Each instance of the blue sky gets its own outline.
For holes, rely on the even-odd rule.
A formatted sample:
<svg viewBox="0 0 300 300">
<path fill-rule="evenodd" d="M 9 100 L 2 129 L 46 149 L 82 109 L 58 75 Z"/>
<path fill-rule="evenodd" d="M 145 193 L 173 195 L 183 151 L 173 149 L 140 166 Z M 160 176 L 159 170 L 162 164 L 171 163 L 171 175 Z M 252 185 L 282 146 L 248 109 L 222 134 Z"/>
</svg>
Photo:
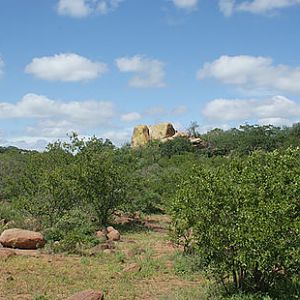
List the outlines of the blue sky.
<svg viewBox="0 0 300 300">
<path fill-rule="evenodd" d="M 1 0 L 0 5 L 0 144 L 40 149 L 50 141 L 66 138 L 66 132 L 75 131 L 84 136 L 96 135 L 108 139 L 119 145 L 129 140 L 134 126 L 138 124 L 149 124 L 168 121 L 173 122 L 178 130 L 185 130 L 192 121 L 197 121 L 202 132 L 217 127 L 226 129 L 246 122 L 256 124 L 289 125 L 300 120 L 300 0 L 145 0 Z"/>
</svg>

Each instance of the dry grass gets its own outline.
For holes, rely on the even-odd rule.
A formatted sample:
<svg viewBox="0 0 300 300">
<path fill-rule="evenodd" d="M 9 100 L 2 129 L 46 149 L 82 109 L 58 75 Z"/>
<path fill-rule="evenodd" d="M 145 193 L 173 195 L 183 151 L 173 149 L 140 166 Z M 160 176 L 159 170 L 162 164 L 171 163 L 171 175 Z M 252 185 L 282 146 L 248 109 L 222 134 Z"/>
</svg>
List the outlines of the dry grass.
<svg viewBox="0 0 300 300">
<path fill-rule="evenodd" d="M 121 232 L 123 241 L 118 243 L 116 254 L 106 254 L 100 253 L 93 257 L 83 257 L 72 255 L 50 255 L 42 254 L 38 257 L 15 256 L 5 261 L 0 261 L 1 272 L 0 277 L 0 300 L 7 300 L 43 300 L 56 300 L 65 299 L 75 292 L 88 289 L 98 289 L 104 291 L 106 300 L 155 299 L 205 299 L 201 286 L 206 285 L 201 277 L 193 280 L 184 279 L 176 275 L 173 266 L 173 257 L 178 249 L 170 243 L 167 233 L 162 230 L 154 231 L 150 230 L 126 231 Z M 167 228 L 167 218 L 158 216 L 149 219 L 149 223 L 156 227 Z M 133 263 L 139 264 L 140 269 L 124 273 L 123 268 Z"/>
</svg>

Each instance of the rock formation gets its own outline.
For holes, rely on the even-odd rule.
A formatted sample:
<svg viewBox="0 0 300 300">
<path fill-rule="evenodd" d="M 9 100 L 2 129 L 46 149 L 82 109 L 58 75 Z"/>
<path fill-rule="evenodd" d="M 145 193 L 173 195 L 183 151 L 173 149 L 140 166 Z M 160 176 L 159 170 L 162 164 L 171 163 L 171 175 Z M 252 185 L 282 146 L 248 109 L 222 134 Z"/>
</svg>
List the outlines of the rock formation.
<svg viewBox="0 0 300 300">
<path fill-rule="evenodd" d="M 174 136 L 176 132 L 172 124 L 170 123 L 160 123 L 162 124 L 158 124 L 150 126 L 149 127 L 150 140 L 160 140 Z"/>
<path fill-rule="evenodd" d="M 206 148 L 207 144 L 200 138 L 190 136 L 184 132 L 180 132 L 176 131 L 171 123 L 163 123 L 150 126 L 144 125 L 139 125 L 134 128 L 131 144 L 133 148 L 140 147 L 146 145 L 150 141 L 157 140 L 161 142 L 165 142 L 174 139 L 178 137 L 183 137 L 189 139 L 193 146 L 200 149 L 202 148 Z"/>
<path fill-rule="evenodd" d="M 148 126 L 144 125 L 139 125 L 135 127 L 134 130 L 131 142 L 133 148 L 134 147 L 138 147 L 146 145 L 150 140 L 149 130 Z"/>
</svg>

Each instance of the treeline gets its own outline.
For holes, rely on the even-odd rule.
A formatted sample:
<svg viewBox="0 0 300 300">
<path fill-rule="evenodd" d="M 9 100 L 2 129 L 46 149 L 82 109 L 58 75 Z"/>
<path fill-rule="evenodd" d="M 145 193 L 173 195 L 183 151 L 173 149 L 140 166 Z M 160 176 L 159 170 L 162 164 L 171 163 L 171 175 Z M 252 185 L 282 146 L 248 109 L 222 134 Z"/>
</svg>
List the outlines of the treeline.
<svg viewBox="0 0 300 300">
<path fill-rule="evenodd" d="M 163 143 L 153 142 L 142 148 L 133 149 L 128 145 L 117 148 L 110 141 L 93 137 L 84 141 L 75 134 L 71 134 L 69 142 L 58 141 L 49 145 L 43 152 L 23 151 L 13 148 L 0 148 L 0 231 L 9 227 L 18 227 L 43 231 L 48 242 L 47 247 L 53 251 L 65 251 L 74 252 L 79 247 L 90 247 L 99 242 L 94 236 L 94 231 L 109 223 L 115 211 L 132 214 L 138 211 L 145 213 L 161 212 L 171 214 L 173 221 L 173 234 L 177 241 L 184 244 L 187 253 L 196 259 L 200 269 L 210 270 L 227 290 L 274 293 L 274 289 L 284 290 L 282 286 L 288 287 L 289 294 L 281 294 L 281 298 L 295 299 L 300 287 L 297 279 L 300 269 L 300 209 L 299 205 L 300 183 L 300 124 L 284 128 L 270 126 L 246 125 L 226 131 L 215 129 L 201 136 L 197 130 L 197 123 L 192 123 L 188 131 L 195 136 L 200 136 L 207 144 L 207 148 L 199 149 L 192 146 L 188 139 L 180 137 Z"/>
</svg>

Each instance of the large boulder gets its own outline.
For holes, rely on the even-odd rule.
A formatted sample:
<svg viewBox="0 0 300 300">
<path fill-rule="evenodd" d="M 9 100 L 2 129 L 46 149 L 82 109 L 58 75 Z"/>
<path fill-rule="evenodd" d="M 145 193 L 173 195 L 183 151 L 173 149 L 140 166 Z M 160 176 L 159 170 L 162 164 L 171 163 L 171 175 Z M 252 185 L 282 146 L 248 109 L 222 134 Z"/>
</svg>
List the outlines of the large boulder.
<svg viewBox="0 0 300 300">
<path fill-rule="evenodd" d="M 149 127 L 150 137 L 151 140 L 162 140 L 168 138 L 169 138 L 175 135 L 176 131 L 171 123 L 163 123 L 159 124 L 153 125 Z"/>
<path fill-rule="evenodd" d="M 100 300 L 104 299 L 103 293 L 101 291 L 87 290 L 88 291 L 83 291 L 75 294 L 67 299 L 68 300 Z"/>
<path fill-rule="evenodd" d="M 42 234 L 41 233 L 32 231 L 14 228 L 12 229 L 8 229 L 4 231 L 3 232 L 0 237 L 0 243 L 5 247 L 11 248 L 28 249 L 35 249 L 43 247 L 45 244 L 45 240 Z"/>
<path fill-rule="evenodd" d="M 149 130 L 148 126 L 144 125 L 139 125 L 135 127 L 134 130 L 131 142 L 132 147 L 138 147 L 146 145 L 150 140 Z"/>
</svg>

